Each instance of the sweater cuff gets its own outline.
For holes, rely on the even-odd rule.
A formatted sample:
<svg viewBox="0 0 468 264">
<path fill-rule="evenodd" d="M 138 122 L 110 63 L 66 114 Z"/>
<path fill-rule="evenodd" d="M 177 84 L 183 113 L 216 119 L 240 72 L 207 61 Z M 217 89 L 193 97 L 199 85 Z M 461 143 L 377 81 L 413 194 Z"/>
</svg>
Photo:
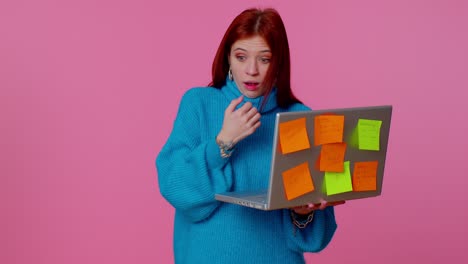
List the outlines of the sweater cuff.
<svg viewBox="0 0 468 264">
<path fill-rule="evenodd" d="M 230 157 L 225 158 L 221 157 L 221 155 L 219 147 L 216 142 L 214 138 L 213 140 L 209 140 L 207 145 L 206 152 L 207 163 L 210 169 L 211 168 L 220 168 L 224 166 L 228 161 Z"/>
</svg>

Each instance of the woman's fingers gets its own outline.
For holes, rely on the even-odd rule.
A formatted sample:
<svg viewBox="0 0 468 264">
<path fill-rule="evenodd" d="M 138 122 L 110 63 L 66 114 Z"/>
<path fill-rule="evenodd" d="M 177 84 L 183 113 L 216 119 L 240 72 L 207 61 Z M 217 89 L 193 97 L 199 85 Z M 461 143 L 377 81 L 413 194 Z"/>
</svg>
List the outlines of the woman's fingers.
<svg viewBox="0 0 468 264">
<path fill-rule="evenodd" d="M 241 96 L 237 98 L 232 100 L 230 104 L 228 106 L 225 111 L 226 113 L 230 113 L 234 112 L 236 107 L 242 102 L 243 98 L 243 96 Z"/>
<path fill-rule="evenodd" d="M 261 116 L 257 109 L 253 106 L 251 102 L 247 102 L 237 109 L 236 109 L 243 100 L 243 96 L 241 96 L 231 101 L 231 102 L 226 109 L 223 122 L 223 126 L 219 134 L 218 133 L 218 138 L 223 141 L 230 141 L 236 143 L 255 132 L 257 128 L 261 125 L 260 120 Z"/>
<path fill-rule="evenodd" d="M 252 127 L 258 122 L 259 122 L 261 115 L 257 112 L 252 116 L 251 116 L 247 122 L 247 127 Z"/>
<path fill-rule="evenodd" d="M 302 206 L 294 207 L 293 209 L 297 214 L 301 214 L 304 215 L 308 214 L 312 211 L 315 210 L 310 208 L 309 209 L 308 205 L 306 205 Z"/>
<path fill-rule="evenodd" d="M 345 201 L 342 201 L 328 202 L 325 200 L 321 199 L 320 202 L 321 203 L 310 203 L 306 205 L 300 206 L 299 206 L 292 208 L 296 213 L 301 214 L 307 214 L 315 210 L 322 210 L 329 206 L 333 206 L 340 205 L 345 203 Z"/>
<path fill-rule="evenodd" d="M 255 107 L 251 107 L 247 113 L 245 113 L 245 116 L 247 120 L 251 120 L 253 118 L 258 114 L 259 114 L 256 108 Z"/>
<path fill-rule="evenodd" d="M 326 200 L 322 199 L 320 199 L 319 209 L 322 210 L 326 208 L 329 204 Z"/>
<path fill-rule="evenodd" d="M 345 201 L 342 201 L 328 202 L 325 200 L 322 199 L 321 198 L 320 203 L 313 204 L 315 203 L 311 203 L 307 205 L 308 208 L 314 210 L 318 210 L 316 209 L 322 210 L 329 206 L 333 206 L 340 205 L 345 203 Z"/>
<path fill-rule="evenodd" d="M 338 201 L 330 203 L 333 205 L 331 206 L 334 206 L 344 204 L 347 202 L 343 200 L 344 201 Z"/>
<path fill-rule="evenodd" d="M 246 102 L 245 104 L 240 107 L 240 108 L 235 111 L 238 112 L 240 116 L 247 114 L 253 107 L 251 103 L 250 102 Z"/>
</svg>

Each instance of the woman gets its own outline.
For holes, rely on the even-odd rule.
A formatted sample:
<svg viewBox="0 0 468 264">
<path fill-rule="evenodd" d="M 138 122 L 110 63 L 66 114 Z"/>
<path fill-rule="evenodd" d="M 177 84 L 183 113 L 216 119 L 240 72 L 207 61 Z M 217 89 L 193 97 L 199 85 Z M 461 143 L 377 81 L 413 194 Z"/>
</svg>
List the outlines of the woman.
<svg viewBox="0 0 468 264">
<path fill-rule="evenodd" d="M 208 87 L 191 88 L 182 98 L 172 132 L 157 158 L 156 163 L 161 194 L 176 208 L 174 228 L 174 254 L 176 263 L 304 263 L 303 252 L 319 252 L 329 243 L 336 229 L 333 204 L 307 205 L 287 210 L 263 211 L 215 201 L 214 194 L 228 191 L 246 191 L 267 188 L 275 117 L 278 112 L 310 110 L 293 95 L 290 85 L 290 60 L 287 36 L 281 17 L 274 9 L 248 9 L 236 17 L 225 33 L 213 62 L 212 81 Z"/>
</svg>

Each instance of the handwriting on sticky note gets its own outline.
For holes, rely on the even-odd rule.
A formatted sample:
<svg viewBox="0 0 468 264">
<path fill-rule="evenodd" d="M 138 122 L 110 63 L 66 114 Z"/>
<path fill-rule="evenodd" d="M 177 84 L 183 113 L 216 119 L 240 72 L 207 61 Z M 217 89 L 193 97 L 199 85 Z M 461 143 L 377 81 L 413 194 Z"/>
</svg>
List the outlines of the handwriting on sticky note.
<svg viewBox="0 0 468 264">
<path fill-rule="evenodd" d="M 280 123 L 279 128 L 279 135 L 282 153 L 286 154 L 306 149 L 310 148 L 309 138 L 308 137 L 306 125 L 306 118 L 300 118 L 298 119 Z"/>
<path fill-rule="evenodd" d="M 321 151 L 319 155 L 320 162 L 319 163 L 319 171 L 340 172 L 344 172 L 344 160 L 346 148 L 346 143 L 328 143 L 330 144 L 325 144 L 321 146 Z"/>
<path fill-rule="evenodd" d="M 338 143 L 343 141 L 344 117 L 343 115 L 320 115 L 315 117 L 314 124 L 314 143 L 316 146 L 329 143 Z"/>
<path fill-rule="evenodd" d="M 368 161 L 366 162 L 355 162 L 354 166 L 352 182 L 354 191 L 375 191 L 377 188 L 377 173 L 378 161 Z"/>
<path fill-rule="evenodd" d="M 284 188 L 287 200 L 291 200 L 310 192 L 314 191 L 314 186 L 313 182 L 309 168 L 308 162 L 306 162 L 301 164 L 282 173 L 283 179 Z"/>
<path fill-rule="evenodd" d="M 353 190 L 350 172 L 350 161 L 345 161 L 343 167 L 344 165 L 344 172 L 325 172 L 324 180 L 325 192 L 328 195 L 332 195 L 351 191 Z"/>
<path fill-rule="evenodd" d="M 381 120 L 358 119 L 358 147 L 361 150 L 367 150 L 380 151 L 380 130 L 382 122 Z"/>
</svg>

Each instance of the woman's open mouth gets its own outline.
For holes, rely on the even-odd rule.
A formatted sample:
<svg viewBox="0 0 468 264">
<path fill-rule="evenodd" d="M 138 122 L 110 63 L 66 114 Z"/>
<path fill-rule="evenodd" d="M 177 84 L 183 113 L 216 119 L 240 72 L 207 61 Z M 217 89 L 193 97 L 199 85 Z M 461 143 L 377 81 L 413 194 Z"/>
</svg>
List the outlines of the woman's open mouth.
<svg viewBox="0 0 468 264">
<path fill-rule="evenodd" d="M 258 89 L 259 85 L 259 83 L 257 82 L 244 82 L 244 85 L 246 89 L 250 91 L 254 91 Z"/>
</svg>

